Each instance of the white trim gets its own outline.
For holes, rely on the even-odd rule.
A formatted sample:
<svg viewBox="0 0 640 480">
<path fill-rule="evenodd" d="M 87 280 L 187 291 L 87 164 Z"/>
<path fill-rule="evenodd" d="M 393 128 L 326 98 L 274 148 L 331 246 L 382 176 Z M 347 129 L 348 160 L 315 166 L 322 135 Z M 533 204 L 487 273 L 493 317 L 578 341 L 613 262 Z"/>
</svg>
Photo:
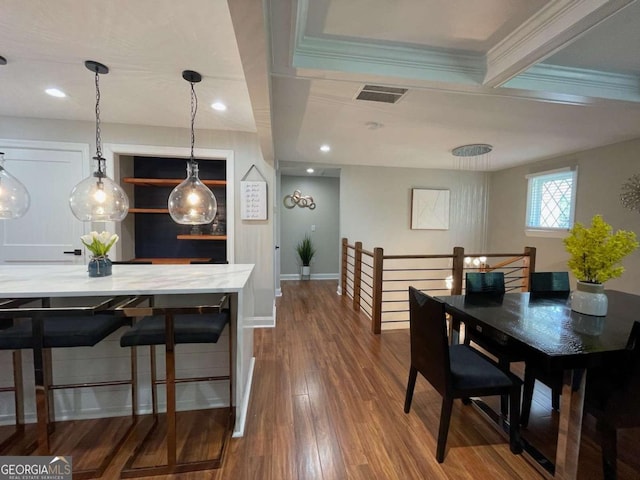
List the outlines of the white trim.
<svg viewBox="0 0 640 480">
<path fill-rule="evenodd" d="M 234 157 L 234 151 L 225 149 L 195 148 L 194 157 L 205 159 L 226 160 L 226 191 L 227 239 L 226 243 L 227 251 L 227 258 L 230 263 L 235 263 L 235 251 L 234 247 L 235 241 L 235 187 L 234 174 L 235 170 Z M 177 147 L 105 143 L 103 147 L 103 155 L 107 161 L 107 174 L 115 179 L 115 155 L 146 155 L 168 157 L 178 157 L 189 158 L 191 150 L 187 147 Z"/>
<path fill-rule="evenodd" d="M 410 327 L 410 322 L 408 321 L 401 321 L 399 322 L 382 322 L 381 325 L 381 330 L 383 331 L 392 330 L 405 329 L 409 329 Z"/>
<path fill-rule="evenodd" d="M 272 316 L 260 316 L 246 317 L 244 323 L 244 328 L 272 328 L 276 326 L 276 302 L 274 298 L 273 305 Z"/>
<path fill-rule="evenodd" d="M 244 435 L 245 428 L 248 411 L 249 401 L 251 394 L 252 381 L 254 373 L 255 363 L 255 357 L 251 357 L 249 364 L 249 369 L 244 391 L 243 403 L 240 407 L 240 411 L 237 417 L 240 421 L 235 423 L 234 430 L 232 436 L 234 438 L 238 438 Z"/>
<path fill-rule="evenodd" d="M 525 228 L 525 235 L 528 237 L 537 237 L 560 238 L 564 238 L 569 235 L 569 230 L 565 229 L 539 229 Z"/>
<path fill-rule="evenodd" d="M 571 171 L 575 171 L 577 170 L 577 166 L 573 166 L 571 167 L 566 167 L 550 170 L 546 170 L 525 175 L 525 179 L 535 178 L 546 175 L 552 175 L 557 173 L 561 173 Z"/>
<path fill-rule="evenodd" d="M 275 297 L 282 297 L 282 289 L 280 288 L 276 288 L 275 293 Z"/>
<path fill-rule="evenodd" d="M 584 33 L 636 0 L 552 0 L 524 23 L 487 52 L 486 57 L 487 70 L 483 84 L 492 87 L 497 87 L 571 43 Z"/>
</svg>

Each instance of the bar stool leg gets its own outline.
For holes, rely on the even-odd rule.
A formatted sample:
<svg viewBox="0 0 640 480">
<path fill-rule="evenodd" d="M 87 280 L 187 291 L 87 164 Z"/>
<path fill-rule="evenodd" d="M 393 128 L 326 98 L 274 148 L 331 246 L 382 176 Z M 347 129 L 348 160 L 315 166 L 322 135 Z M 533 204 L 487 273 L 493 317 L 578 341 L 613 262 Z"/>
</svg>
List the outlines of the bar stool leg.
<svg viewBox="0 0 640 480">
<path fill-rule="evenodd" d="M 24 387 L 22 363 L 22 357 L 21 350 L 16 350 L 12 352 L 13 360 L 13 367 L 14 387 L 15 391 L 14 398 L 15 404 L 16 426 L 17 431 L 21 433 L 24 431 Z"/>
<path fill-rule="evenodd" d="M 166 338 L 165 344 L 166 356 L 165 361 L 166 375 L 165 379 L 166 395 L 166 410 L 167 432 L 167 462 L 171 470 L 176 466 L 176 407 L 175 384 L 175 350 L 174 327 L 173 314 L 167 313 L 165 318 Z"/>
</svg>

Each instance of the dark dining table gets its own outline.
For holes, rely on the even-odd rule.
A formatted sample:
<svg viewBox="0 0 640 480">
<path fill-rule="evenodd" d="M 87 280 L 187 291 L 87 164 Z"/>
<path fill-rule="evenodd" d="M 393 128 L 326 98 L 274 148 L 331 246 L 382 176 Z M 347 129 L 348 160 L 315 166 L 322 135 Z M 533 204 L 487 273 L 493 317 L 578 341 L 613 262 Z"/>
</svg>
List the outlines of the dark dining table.
<svg viewBox="0 0 640 480">
<path fill-rule="evenodd" d="M 462 321 L 467 329 L 475 329 L 505 345 L 516 349 L 527 361 L 550 372 L 563 372 L 563 380 L 555 464 L 536 455 L 531 456 L 543 466 L 542 473 L 549 477 L 563 479 L 577 479 L 577 473 L 584 400 L 585 383 L 588 370 L 620 355 L 625 351 L 634 320 L 640 320 L 640 296 L 610 289 L 607 293 L 609 305 L 606 317 L 596 317 L 576 313 L 571 310 L 569 298 L 536 296 L 527 292 L 498 295 L 466 295 L 438 296 L 446 305 L 446 309 L 456 323 Z"/>
</svg>

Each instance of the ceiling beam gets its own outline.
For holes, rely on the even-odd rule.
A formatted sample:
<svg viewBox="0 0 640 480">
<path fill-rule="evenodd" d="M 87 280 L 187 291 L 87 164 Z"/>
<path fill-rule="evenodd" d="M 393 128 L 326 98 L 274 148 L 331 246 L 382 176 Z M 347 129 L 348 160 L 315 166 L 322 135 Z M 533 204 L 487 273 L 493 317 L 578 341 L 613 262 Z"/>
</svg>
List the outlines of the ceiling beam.
<svg viewBox="0 0 640 480">
<path fill-rule="evenodd" d="M 540 62 L 571 43 L 587 31 L 636 0 L 553 0 L 489 51 L 486 56 L 486 71 L 483 86 L 499 87 L 520 73 Z"/>
<path fill-rule="evenodd" d="M 269 66 L 269 34 L 265 15 L 264 4 L 262 0 L 228 0 L 228 4 L 244 73 L 264 162 L 274 167 L 274 151 L 272 129 Z"/>
</svg>

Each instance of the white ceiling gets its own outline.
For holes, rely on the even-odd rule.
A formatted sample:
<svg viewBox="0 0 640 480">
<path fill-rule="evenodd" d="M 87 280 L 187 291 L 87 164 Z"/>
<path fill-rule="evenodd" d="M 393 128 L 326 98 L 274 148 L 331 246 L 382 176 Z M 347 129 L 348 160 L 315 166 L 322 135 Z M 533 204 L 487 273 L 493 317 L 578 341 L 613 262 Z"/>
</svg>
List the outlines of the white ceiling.
<svg viewBox="0 0 640 480">
<path fill-rule="evenodd" d="M 640 56 L 636 55 L 640 39 L 640 3 L 632 1 L 518 0 L 451 1 L 420 0 L 271 0 L 273 123 L 276 158 L 288 173 L 310 164 L 336 167 L 344 164 L 494 170 L 640 137 Z M 364 84 L 406 87 L 410 91 L 394 105 L 354 100 Z M 488 143 L 495 147 L 490 155 L 476 159 L 461 159 L 451 156 L 453 147 L 471 143 Z M 324 154 L 318 150 L 321 143 L 331 144 L 331 152 Z M 367 126 L 371 121 L 383 126 L 374 130 Z"/>
<path fill-rule="evenodd" d="M 0 115 L 94 121 L 94 76 L 82 65 L 88 58 L 108 65 L 111 73 L 100 77 L 102 122 L 189 128 L 189 89 L 180 72 L 188 68 L 202 73 L 203 81 L 195 87 L 200 101 L 196 128 L 257 132 L 267 162 L 274 156 L 285 173 L 303 172 L 310 163 L 325 175 L 333 175 L 342 164 L 494 170 L 640 137 L 640 2 L 629 0 L 343 0 L 115 0 L 100 2 L 81 0 L 0 0 L 0 54 L 9 62 L 0 68 Z M 394 105 L 354 100 L 364 84 L 406 87 L 409 92 Z M 459 160 L 451 155 L 453 147 L 474 142 L 493 144 L 494 150 L 487 158 Z M 63 89 L 69 96 L 60 100 L 43 94 L 50 85 Z M 218 113 L 208 106 L 217 99 L 229 104 L 228 112 Z M 323 142 L 332 145 L 329 154 L 318 151 Z"/>
<path fill-rule="evenodd" d="M 196 86 L 199 105 L 195 128 L 250 131 L 255 132 L 256 128 L 227 2 L 218 0 L 119 0 L 97 1 L 71 0 L 0 0 L 0 56 L 7 58 L 7 65 L 0 67 L 0 115 L 75 120 L 95 120 L 95 90 L 93 74 L 84 67 L 84 60 L 94 60 L 109 66 L 110 72 L 100 77 L 101 103 L 101 121 L 106 122 L 189 128 L 190 86 L 180 75 L 183 70 L 195 70 L 202 74 L 204 80 Z M 45 88 L 54 86 L 61 89 L 69 96 L 63 99 L 53 98 L 44 93 Z M 209 107 L 217 99 L 229 105 L 226 112 L 220 114 Z"/>
</svg>

